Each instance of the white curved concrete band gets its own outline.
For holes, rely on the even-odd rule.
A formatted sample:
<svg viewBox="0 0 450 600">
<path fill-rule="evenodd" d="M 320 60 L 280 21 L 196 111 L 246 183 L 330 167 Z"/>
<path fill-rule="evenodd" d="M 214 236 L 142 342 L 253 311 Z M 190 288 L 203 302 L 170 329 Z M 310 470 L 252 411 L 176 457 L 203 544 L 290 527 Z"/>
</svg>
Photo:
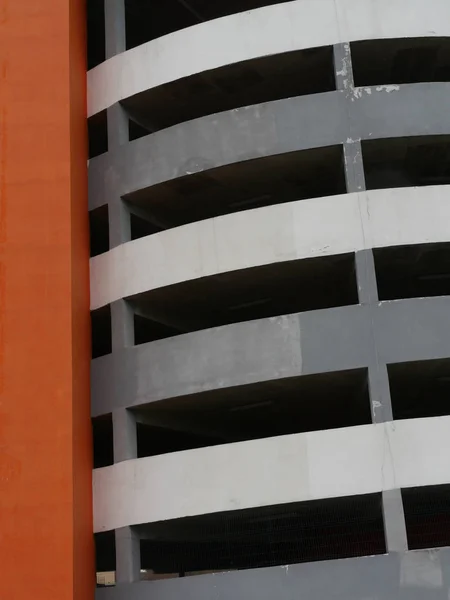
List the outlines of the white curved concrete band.
<svg viewBox="0 0 450 600">
<path fill-rule="evenodd" d="M 431 186 L 418 188 L 401 188 L 373 191 L 300 201 L 242 212 L 191 224 L 129 242 L 91 259 L 91 309 L 95 309 L 120 299 L 184 281 L 278 262 L 353 252 L 364 249 L 410 244 L 450 241 L 450 186 Z"/>
<path fill-rule="evenodd" d="M 130 460 L 94 471 L 93 479 L 94 501 L 94 532 L 100 532 L 126 526 L 217 512 L 325 498 L 374 493 L 393 489 L 450 483 L 450 416 L 390 422 L 380 424 L 291 435 L 187 451 L 154 457 Z"/>
<path fill-rule="evenodd" d="M 295 0 L 290 2 L 249 11 L 211 21 L 173 33 L 118 55 L 99 65 L 88 73 L 88 116 L 95 114 L 119 101 L 141 92 L 181 78 L 223 66 L 269 55 L 358 40 L 407 37 L 450 36 L 450 4 L 445 0 Z"/>
</svg>

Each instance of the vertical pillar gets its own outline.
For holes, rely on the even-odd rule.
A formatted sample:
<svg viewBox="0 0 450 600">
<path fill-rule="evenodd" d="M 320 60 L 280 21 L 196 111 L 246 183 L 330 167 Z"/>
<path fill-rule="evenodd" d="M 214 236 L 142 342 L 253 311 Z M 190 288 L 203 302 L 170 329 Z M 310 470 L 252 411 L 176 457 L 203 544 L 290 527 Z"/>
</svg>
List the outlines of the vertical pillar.
<svg viewBox="0 0 450 600">
<path fill-rule="evenodd" d="M 372 422 L 377 423 L 391 421 L 393 417 L 388 377 L 387 366 L 379 360 L 374 332 L 372 326 L 371 331 L 372 356 L 369 368 L 369 387 L 371 406 Z M 372 322 L 373 320 L 372 315 L 374 306 L 378 303 L 378 294 L 375 267 L 373 253 L 371 249 L 360 251 L 355 253 L 355 263 L 359 302 L 367 307 L 368 314 L 367 318 Z"/>
<path fill-rule="evenodd" d="M 134 345 L 134 312 L 130 304 L 125 299 L 121 299 L 111 303 L 111 322 L 112 344 L 112 351 L 123 349 Z"/>
<path fill-rule="evenodd" d="M 131 527 L 125 527 L 115 530 L 116 560 L 116 583 L 119 585 L 123 583 L 132 583 L 140 580 L 140 541 L 139 536 L 135 530 Z"/>
<path fill-rule="evenodd" d="M 114 463 L 124 462 L 123 461 L 137 458 L 137 442 L 136 421 L 132 412 L 126 409 L 117 409 L 112 413 L 113 421 L 113 433 L 114 455 Z"/>
<path fill-rule="evenodd" d="M 128 115 L 119 102 L 118 102 L 107 109 L 107 123 L 108 145 L 108 150 L 114 150 L 129 142 L 128 121 Z"/>
<path fill-rule="evenodd" d="M 379 361 L 376 342 L 372 327 L 372 354 L 369 366 L 368 372 L 372 422 L 377 423 L 389 422 L 393 420 L 393 415 L 387 368 L 385 363 Z M 403 552 L 407 550 L 407 537 L 401 493 L 399 489 L 382 491 L 382 507 L 384 523 L 386 547 L 388 552 Z M 355 263 L 359 300 L 360 304 L 365 305 L 368 312 L 367 318 L 373 323 L 372 315 L 374 308 L 379 301 L 373 250 L 364 250 L 355 253 Z"/>
<path fill-rule="evenodd" d="M 106 60 L 126 50 L 126 38 L 125 15 L 125 0 L 104 0 L 105 26 L 105 50 Z"/>
<path fill-rule="evenodd" d="M 126 50 L 125 0 L 104 0 L 105 22 L 105 44 L 106 60 Z M 113 195 L 108 199 L 110 249 L 131 240 L 130 214 L 122 199 Z M 108 145 L 108 150 L 113 151 L 120 146 L 128 142 L 128 117 L 119 102 L 107 109 Z"/>
<path fill-rule="evenodd" d="M 365 191 L 366 187 L 365 182 L 365 177 L 363 165 L 361 141 L 357 140 L 352 140 L 348 139 L 343 146 L 345 175 L 347 192 L 350 193 Z"/>
<path fill-rule="evenodd" d="M 109 228 L 109 240 L 111 249 L 115 247 L 131 240 L 131 230 L 130 213 L 127 206 L 121 197 L 115 193 L 115 190 L 111 190 L 108 200 Z M 123 145 L 128 143 L 128 116 L 120 103 L 117 103 L 107 109 L 108 145 L 108 152 L 114 152 Z"/>
<path fill-rule="evenodd" d="M 109 227 L 109 242 L 110 250 L 131 240 L 131 228 L 130 213 L 126 205 L 120 196 L 112 196 L 109 200 L 108 205 Z"/>
<path fill-rule="evenodd" d="M 340 43 L 333 46 L 334 67 L 336 86 L 336 90 L 347 90 L 354 87 L 352 63 L 351 58 L 350 43 Z"/>
<path fill-rule="evenodd" d="M 361 142 L 348 137 L 343 146 L 344 164 L 347 192 L 352 193 L 366 190 L 362 155 Z M 340 43 L 333 46 L 336 89 L 342 91 L 346 96 L 347 102 L 351 102 L 354 89 L 354 82 L 352 65 L 350 43 Z M 351 131 L 350 126 L 347 131 Z"/>
<path fill-rule="evenodd" d="M 371 249 L 356 252 L 355 257 L 356 276 L 358 289 L 359 304 L 374 304 L 378 302 L 378 294 L 376 276 L 373 252 Z"/>
<path fill-rule="evenodd" d="M 122 461 L 137 458 L 137 439 L 136 422 L 134 414 L 130 411 L 126 409 L 119 409 L 113 412 L 113 433 L 114 455 L 114 464 Z M 112 351 L 119 351 L 134 345 L 134 313 L 132 308 L 126 300 L 121 299 L 111 304 Z"/>
<path fill-rule="evenodd" d="M 397 552 L 401 553 L 408 550 L 407 536 L 402 498 L 400 489 L 383 491 L 382 495 L 383 503 L 383 512 L 386 546 L 387 552 Z"/>
</svg>

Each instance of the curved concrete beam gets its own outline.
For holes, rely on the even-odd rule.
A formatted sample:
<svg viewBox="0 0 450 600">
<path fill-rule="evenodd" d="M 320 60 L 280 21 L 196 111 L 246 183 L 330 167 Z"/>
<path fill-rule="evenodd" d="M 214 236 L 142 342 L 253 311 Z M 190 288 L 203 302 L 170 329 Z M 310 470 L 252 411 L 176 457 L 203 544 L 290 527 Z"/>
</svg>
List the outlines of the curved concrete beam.
<svg viewBox="0 0 450 600">
<path fill-rule="evenodd" d="M 369 367 L 375 355 L 379 364 L 443 358 L 450 356 L 450 297 L 438 297 L 382 302 L 373 307 L 361 305 L 307 312 L 235 324 L 179 336 L 121 350 L 92 361 L 91 372 L 92 400 L 92 417 L 107 414 L 117 409 L 134 407 L 166 399 L 296 376 Z"/>
<path fill-rule="evenodd" d="M 418 188 L 397 188 L 300 201 L 242 212 L 194 223 L 129 242 L 91 259 L 91 309 L 95 309 L 121 299 L 185 281 L 273 263 L 346 253 L 378 247 L 450 241 L 450 207 L 448 186 L 431 186 Z"/>
<path fill-rule="evenodd" d="M 298 434 L 205 448 L 159 456 L 125 461 L 112 466 L 94 470 L 93 481 L 94 503 L 94 532 L 100 532 L 128 526 L 210 513 L 295 502 L 372 493 L 394 489 L 450 483 L 450 416 L 424 419 L 415 419 L 339 429 Z"/>
<path fill-rule="evenodd" d="M 450 134 L 450 115 L 448 109 L 448 99 L 450 95 L 450 83 L 422 83 L 407 85 L 357 88 L 349 94 L 341 91 L 292 98 L 236 109 L 186 122 L 136 140 L 91 160 L 89 167 L 89 200 L 91 209 L 101 206 L 114 196 L 123 196 L 180 177 L 244 161 L 302 150 L 343 144 L 366 139 L 428 135 Z"/>
<path fill-rule="evenodd" d="M 450 36 L 450 6 L 447 0 L 297 0 L 290 2 L 257 9 L 214 20 L 167 35 L 117 55 L 88 72 L 88 116 L 93 115 L 120 101 L 136 94 L 178 79 L 231 64 L 275 54 L 359 40 L 408 37 Z"/>
<path fill-rule="evenodd" d="M 148 582 L 144 581 L 107 588 L 99 588 L 96 592 L 97 600 L 171 600 L 178 598 L 193 600 L 214 596 L 217 600 L 290 600 L 294 598 L 306 598 L 310 600 L 322 600 L 326 598 L 343 598 L 347 600 L 383 599 L 398 600 L 447 600 L 450 595 L 450 548 L 437 549 L 345 559 L 226 572 L 200 576 Z"/>
</svg>

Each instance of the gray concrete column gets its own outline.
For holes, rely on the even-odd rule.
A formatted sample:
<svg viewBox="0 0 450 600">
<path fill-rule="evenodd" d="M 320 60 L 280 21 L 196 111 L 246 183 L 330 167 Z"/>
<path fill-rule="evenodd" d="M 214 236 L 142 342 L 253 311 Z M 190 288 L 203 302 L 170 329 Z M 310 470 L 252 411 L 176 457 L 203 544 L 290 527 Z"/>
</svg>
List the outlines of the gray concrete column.
<svg viewBox="0 0 450 600">
<path fill-rule="evenodd" d="M 334 67 L 336 86 L 336 90 L 346 90 L 354 87 L 350 45 L 349 43 L 340 43 L 333 46 L 334 63 Z"/>
<path fill-rule="evenodd" d="M 125 6 L 125 0 L 104 0 L 105 24 L 105 50 L 106 60 L 126 50 Z"/>
<path fill-rule="evenodd" d="M 406 527 L 401 492 L 399 489 L 382 491 L 382 509 L 384 525 L 386 548 L 387 552 L 403 552 L 408 549 Z M 392 408 L 387 369 L 386 364 L 378 362 L 378 358 L 375 350 L 372 362 L 369 366 L 369 390 L 371 405 L 372 421 L 375 423 L 389 422 L 393 420 Z"/>
<path fill-rule="evenodd" d="M 351 109 L 351 104 L 354 100 L 354 82 L 352 65 L 350 43 L 341 43 L 333 46 L 336 89 L 342 91 L 345 95 L 348 107 L 347 114 L 347 131 L 351 131 L 349 114 Z M 344 163 L 347 192 L 352 193 L 366 190 L 362 156 L 361 143 L 359 139 L 353 139 L 349 136 L 343 145 Z"/>
<path fill-rule="evenodd" d="M 119 102 L 118 102 L 107 109 L 108 151 L 114 150 L 129 142 L 128 115 L 125 110 Z"/>
<path fill-rule="evenodd" d="M 375 335 L 372 325 L 371 341 L 372 347 L 372 354 L 368 370 L 372 423 L 388 422 L 393 420 L 392 404 L 390 394 L 387 365 L 379 360 Z M 392 490 L 382 493 L 383 503 L 383 514 L 387 552 L 403 552 L 407 550 L 407 541 L 402 499 L 400 490 Z M 379 301 L 373 252 L 372 250 L 364 250 L 355 253 L 355 263 L 359 302 L 366 305 L 369 312 L 368 318 L 373 322 L 372 313 Z"/>
<path fill-rule="evenodd" d="M 134 313 L 130 304 L 125 299 L 121 299 L 111 303 L 111 322 L 112 344 L 112 351 L 114 351 L 133 346 L 134 344 Z"/>
<path fill-rule="evenodd" d="M 116 584 L 121 584 L 137 582 L 140 578 L 140 540 L 138 535 L 134 529 L 130 527 L 125 527 L 115 530 L 116 558 Z"/>
<path fill-rule="evenodd" d="M 127 409 L 118 409 L 112 412 L 113 428 L 114 463 L 117 463 L 137 458 L 137 439 L 136 420 L 134 414 Z"/>
<path fill-rule="evenodd" d="M 366 305 L 369 312 L 368 317 L 372 323 L 371 340 L 372 349 L 368 372 L 372 422 L 377 423 L 389 422 L 393 420 L 393 414 L 387 367 L 385 363 L 379 359 L 373 324 L 374 320 L 372 316 L 373 311 L 377 310 L 378 296 L 373 250 L 364 250 L 356 253 L 355 262 L 359 302 Z M 397 489 L 387 491 L 382 493 L 382 506 L 385 534 L 386 548 L 388 552 L 403 552 L 407 550 L 407 539 L 401 491 Z"/>
<path fill-rule="evenodd" d="M 374 258 L 372 250 L 364 250 L 355 253 L 355 264 L 359 303 L 367 306 L 368 313 L 367 317 L 371 323 L 371 355 L 368 368 L 369 388 L 371 407 L 372 423 L 379 423 L 393 420 L 393 416 L 389 385 L 387 367 L 385 363 L 381 361 L 378 355 L 378 346 L 375 335 L 372 312 L 377 309 L 377 304 L 379 300 L 376 277 Z"/>
<path fill-rule="evenodd" d="M 136 420 L 134 414 L 125 408 L 115 410 L 112 414 L 113 428 L 114 463 L 137 458 L 137 441 Z M 112 351 L 115 352 L 134 345 L 134 326 L 133 309 L 126 300 L 121 299 L 111 304 Z"/>
<path fill-rule="evenodd" d="M 109 241 L 110 249 L 112 249 L 131 240 L 131 228 L 130 213 L 127 206 L 124 202 L 121 197 L 114 197 L 114 196 L 109 199 L 108 205 L 109 223 Z"/>
<path fill-rule="evenodd" d="M 369 381 L 369 390 L 371 406 L 372 423 L 378 423 L 389 422 L 393 420 L 393 416 L 388 376 L 387 365 L 379 361 L 376 350 L 374 350 L 372 359 L 368 369 Z"/>
<path fill-rule="evenodd" d="M 402 498 L 400 489 L 384 491 L 382 492 L 384 526 L 385 532 L 386 548 L 388 552 L 395 552 L 402 553 L 408 550 L 407 536 L 404 513 Z"/>
<path fill-rule="evenodd" d="M 371 357 L 369 365 L 369 389 L 371 405 L 372 422 L 377 423 L 391 421 L 393 417 L 389 385 L 387 369 L 386 364 L 379 359 L 373 324 L 372 312 L 376 310 L 376 306 L 379 300 L 377 286 L 376 275 L 373 252 L 372 250 L 364 250 L 355 253 L 355 264 L 359 303 L 367 306 L 368 314 L 368 318 L 372 324 L 371 329 Z"/>
<path fill-rule="evenodd" d="M 130 213 L 127 205 L 122 199 L 120 195 L 116 194 L 115 190 L 111 190 L 108 200 L 110 249 L 131 240 L 131 236 Z M 108 145 L 108 151 L 113 153 L 121 146 L 127 144 L 129 140 L 128 129 L 128 116 L 126 112 L 120 104 L 121 103 L 117 103 L 107 109 Z"/>
<path fill-rule="evenodd" d="M 355 257 L 356 279 L 357 281 L 359 304 L 373 304 L 379 302 L 378 294 L 376 276 L 373 252 L 371 249 L 356 252 Z"/>
<path fill-rule="evenodd" d="M 361 144 L 360 140 L 349 140 L 343 144 L 344 163 L 346 184 L 347 193 L 351 193 L 365 191 L 366 188 Z"/>
</svg>

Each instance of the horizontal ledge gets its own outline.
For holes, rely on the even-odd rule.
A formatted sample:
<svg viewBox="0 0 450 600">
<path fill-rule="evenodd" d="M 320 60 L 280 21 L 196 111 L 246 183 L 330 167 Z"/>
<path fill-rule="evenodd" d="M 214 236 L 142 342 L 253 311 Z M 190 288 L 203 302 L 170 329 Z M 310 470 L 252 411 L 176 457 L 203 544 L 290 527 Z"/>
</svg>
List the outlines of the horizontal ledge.
<svg viewBox="0 0 450 600">
<path fill-rule="evenodd" d="M 450 416 L 399 421 L 298 434 L 185 451 L 167 455 L 125 461 L 112 466 L 93 470 L 94 532 L 101 532 L 129 526 L 197 515 L 328 498 L 367 494 L 393 489 L 450 483 Z"/>
<path fill-rule="evenodd" d="M 450 83 L 420 83 L 397 86 L 381 86 L 358 88 L 349 96 L 343 91 L 330 92 L 275 101 L 237 109 L 195 119 L 146 136 L 92 159 L 89 165 L 89 196 L 90 210 L 106 204 L 111 197 L 124 196 L 181 177 L 242 162 L 291 152 L 337 145 L 353 141 L 450 133 L 450 117 L 447 107 L 450 90 Z"/>
<path fill-rule="evenodd" d="M 295 0 L 291 2 L 252 10 L 214 20 L 176 32 L 129 50 L 110 59 L 88 72 L 88 116 L 93 115 L 120 101 L 146 90 L 198 73 L 251 59 L 298 50 L 360 40 L 409 37 L 450 36 L 450 7 L 447 0 L 320 0 Z"/>
<path fill-rule="evenodd" d="M 229 325 L 136 346 L 93 360 L 91 368 L 92 417 L 110 413 L 115 409 L 137 407 L 156 401 L 206 392 L 224 391 L 229 388 L 285 378 L 370 367 L 374 346 L 379 363 L 384 364 L 450 357 L 450 297 L 437 297 L 383 302 L 373 307 L 360 305 L 308 312 Z"/>
<path fill-rule="evenodd" d="M 118 300 L 170 285 L 223 273 L 286 261 L 343 254 L 371 248 L 449 241 L 450 237 L 450 204 L 448 200 L 450 186 L 431 186 L 416 188 L 400 188 L 371 191 L 294 202 L 251 210 L 194 223 L 128 242 L 90 260 L 91 309 L 94 310 Z"/>
<path fill-rule="evenodd" d="M 160 581 L 125 584 L 110 588 L 96 589 L 96 600 L 172 600 L 177 597 L 186 600 L 208 600 L 212 597 L 222 600 L 290 600 L 294 598 L 305 598 L 309 600 L 322 600 L 326 598 L 341 598 L 347 600 L 362 600 L 366 598 L 416 598 L 422 600 L 447 600 L 449 591 L 450 552 L 448 548 L 402 553 L 274 567 L 181 578 Z M 406 595 L 399 591 L 400 584 Z"/>
</svg>

